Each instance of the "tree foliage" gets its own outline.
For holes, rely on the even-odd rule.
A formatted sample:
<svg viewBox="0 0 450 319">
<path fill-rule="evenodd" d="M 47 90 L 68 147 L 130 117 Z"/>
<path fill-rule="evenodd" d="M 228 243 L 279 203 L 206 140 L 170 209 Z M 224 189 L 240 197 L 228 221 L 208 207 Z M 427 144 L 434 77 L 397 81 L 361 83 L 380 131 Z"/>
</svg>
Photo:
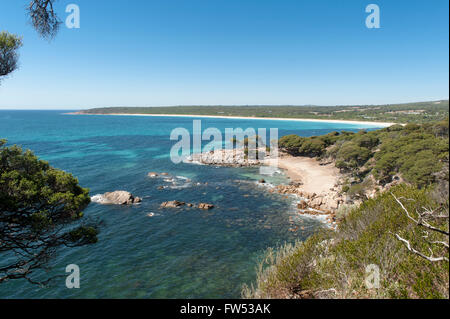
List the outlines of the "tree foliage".
<svg viewBox="0 0 450 319">
<path fill-rule="evenodd" d="M 6 147 L 4 139 L 0 143 L 0 252 L 2 256 L 0 260 L 0 283 L 10 279 L 24 278 L 34 283 L 39 282 L 34 279 L 35 272 L 46 267 L 50 259 L 56 252 L 58 248 L 64 246 L 73 247 L 96 243 L 98 222 L 82 222 L 83 216 L 82 210 L 90 203 L 89 190 L 78 185 L 78 180 L 70 174 L 52 167 L 46 162 L 38 159 L 30 150 L 24 151 L 18 146 Z"/>
<path fill-rule="evenodd" d="M 22 45 L 22 39 L 14 35 L 4 31 L 0 32 L 0 79 L 16 70 L 18 66 L 18 50 Z"/>
<path fill-rule="evenodd" d="M 28 6 L 27 10 L 31 23 L 40 36 L 49 40 L 55 37 L 59 29 L 61 22 L 55 12 L 53 5 L 56 0 L 31 0 Z M 22 45 L 22 38 L 4 31 L 0 32 L 0 33 L 0 79 L 16 70 L 18 66 L 18 50 Z"/>
<path fill-rule="evenodd" d="M 28 12 L 31 22 L 31 23 L 38 33 L 44 38 L 51 39 L 55 37 L 59 29 L 61 22 L 55 12 L 53 7 L 55 0 L 31 0 L 28 7 Z"/>
</svg>

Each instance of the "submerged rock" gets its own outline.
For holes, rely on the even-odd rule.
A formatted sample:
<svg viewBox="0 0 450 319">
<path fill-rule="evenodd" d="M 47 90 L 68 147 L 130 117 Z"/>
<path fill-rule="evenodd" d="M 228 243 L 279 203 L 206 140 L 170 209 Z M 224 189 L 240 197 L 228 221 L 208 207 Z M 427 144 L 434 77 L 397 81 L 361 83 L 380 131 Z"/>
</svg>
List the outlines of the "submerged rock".
<svg viewBox="0 0 450 319">
<path fill-rule="evenodd" d="M 158 176 L 158 173 L 154 172 L 149 172 L 148 174 L 148 178 L 149 177 L 153 178 Z"/>
</svg>

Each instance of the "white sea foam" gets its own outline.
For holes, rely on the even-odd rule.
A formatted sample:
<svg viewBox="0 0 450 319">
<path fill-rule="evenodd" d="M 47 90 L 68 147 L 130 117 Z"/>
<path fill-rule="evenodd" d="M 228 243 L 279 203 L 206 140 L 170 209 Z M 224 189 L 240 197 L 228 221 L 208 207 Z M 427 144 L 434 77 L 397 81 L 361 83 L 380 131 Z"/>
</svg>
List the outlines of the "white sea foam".
<svg viewBox="0 0 450 319">
<path fill-rule="evenodd" d="M 103 204 L 107 201 L 106 200 L 102 194 L 97 194 L 91 197 L 91 202 L 100 203 L 98 204 Z"/>
</svg>

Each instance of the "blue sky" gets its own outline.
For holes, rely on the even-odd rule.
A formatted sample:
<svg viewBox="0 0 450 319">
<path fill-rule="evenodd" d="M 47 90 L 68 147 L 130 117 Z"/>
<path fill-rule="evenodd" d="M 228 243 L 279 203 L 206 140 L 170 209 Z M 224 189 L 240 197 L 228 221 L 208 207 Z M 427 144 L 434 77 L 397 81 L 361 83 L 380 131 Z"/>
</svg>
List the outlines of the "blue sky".
<svg viewBox="0 0 450 319">
<path fill-rule="evenodd" d="M 73 109 L 108 106 L 121 106 L 274 104 L 319 105 L 372 104 L 447 99 L 449 94 L 449 9 L 447 0 L 339 0 L 157 0 L 108 1 L 104 0 L 58 0 L 56 8 L 62 21 L 66 19 L 65 6 L 71 3 L 79 5 L 81 13 L 81 29 L 68 29 L 63 26 L 55 39 L 51 42 L 39 38 L 28 22 L 25 10 L 28 0 L 0 0 L 0 29 L 23 36 L 24 45 L 20 52 L 20 69 L 1 82 L 0 89 L 0 108 L 40 108 Z M 381 12 L 381 29 L 367 29 L 365 7 L 371 3 L 379 4 Z"/>
</svg>

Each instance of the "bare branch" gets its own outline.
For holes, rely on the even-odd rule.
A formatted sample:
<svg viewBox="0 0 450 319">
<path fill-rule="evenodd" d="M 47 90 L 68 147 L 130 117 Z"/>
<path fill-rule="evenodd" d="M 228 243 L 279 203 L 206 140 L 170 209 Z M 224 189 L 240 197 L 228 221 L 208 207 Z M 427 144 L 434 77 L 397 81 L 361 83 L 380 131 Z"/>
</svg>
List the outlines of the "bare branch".
<svg viewBox="0 0 450 319">
<path fill-rule="evenodd" d="M 408 250 L 421 257 L 431 262 L 445 261 L 449 261 L 449 259 L 448 258 L 444 256 L 440 257 L 432 257 L 432 253 L 431 256 L 427 256 L 418 251 L 411 246 L 410 242 L 405 239 L 401 237 L 397 234 L 395 234 L 398 240 L 404 242 Z"/>
<path fill-rule="evenodd" d="M 409 213 L 408 211 L 402 203 L 395 195 L 391 193 L 394 198 L 397 202 L 402 208 L 405 212 L 408 218 L 414 222 L 418 225 L 426 228 L 433 231 L 438 232 L 445 235 L 449 236 L 449 232 L 447 231 L 442 230 L 431 225 L 427 222 L 419 215 L 420 216 L 418 220 L 414 219 Z M 429 211 L 427 211 L 427 214 L 429 214 Z"/>
</svg>

